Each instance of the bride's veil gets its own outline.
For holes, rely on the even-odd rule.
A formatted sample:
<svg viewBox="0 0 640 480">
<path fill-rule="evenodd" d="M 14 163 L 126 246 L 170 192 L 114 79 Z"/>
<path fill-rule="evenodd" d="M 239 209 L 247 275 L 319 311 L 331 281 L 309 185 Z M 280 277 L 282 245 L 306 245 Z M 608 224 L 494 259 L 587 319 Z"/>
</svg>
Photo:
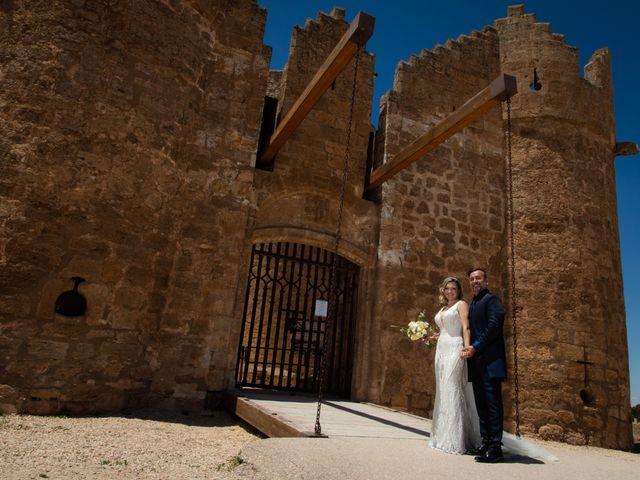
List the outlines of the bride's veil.
<svg viewBox="0 0 640 480">
<path fill-rule="evenodd" d="M 530 442 L 505 431 L 503 434 L 503 446 L 505 450 L 512 454 L 530 457 L 542 460 L 546 462 L 554 462 L 558 461 L 558 458 L 541 447 Z"/>
<path fill-rule="evenodd" d="M 518 437 L 504 430 L 503 435 L 503 450 L 510 454 L 535 458 L 547 462 L 557 462 L 558 458 L 541 447 L 531 442 Z M 473 438 L 480 438 L 479 427 L 479 419 L 473 394 L 472 384 L 470 382 L 466 384 L 465 393 L 466 401 L 471 421 L 474 429 L 473 434 Z"/>
</svg>

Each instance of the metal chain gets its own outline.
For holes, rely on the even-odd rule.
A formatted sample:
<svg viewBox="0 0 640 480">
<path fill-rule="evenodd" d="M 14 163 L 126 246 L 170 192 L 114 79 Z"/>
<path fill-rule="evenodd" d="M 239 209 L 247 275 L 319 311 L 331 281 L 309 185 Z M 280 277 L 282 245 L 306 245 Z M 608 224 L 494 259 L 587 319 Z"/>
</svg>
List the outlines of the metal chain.
<svg viewBox="0 0 640 480">
<path fill-rule="evenodd" d="M 354 75 L 351 96 L 351 102 L 349 116 L 349 121 L 347 130 L 346 147 L 343 168 L 343 175 L 339 203 L 338 216 L 335 236 L 335 240 L 328 287 L 329 295 L 329 300 L 327 310 L 327 318 L 326 322 L 322 348 L 320 352 L 321 358 L 321 365 L 319 375 L 318 401 L 315 425 L 315 435 L 322 435 L 320 420 L 321 410 L 324 392 L 324 385 L 326 380 L 327 350 L 328 340 L 332 318 L 336 309 L 335 304 L 337 300 L 337 295 L 334 287 L 337 283 L 337 271 L 338 251 L 341 239 L 341 232 L 343 217 L 344 202 L 349 171 L 350 149 L 356 94 L 358 68 L 361 48 L 359 46 L 355 58 Z"/>
<path fill-rule="evenodd" d="M 516 428 L 516 436 L 520 437 L 520 395 L 519 384 L 517 327 L 517 300 L 516 279 L 515 256 L 514 214 L 513 199 L 513 179 L 512 156 L 511 100 L 507 98 L 507 130 L 506 134 L 507 152 L 507 169 L 508 191 L 508 210 L 510 253 L 511 295 L 512 319 L 512 326 L 514 373 L 515 410 Z"/>
</svg>

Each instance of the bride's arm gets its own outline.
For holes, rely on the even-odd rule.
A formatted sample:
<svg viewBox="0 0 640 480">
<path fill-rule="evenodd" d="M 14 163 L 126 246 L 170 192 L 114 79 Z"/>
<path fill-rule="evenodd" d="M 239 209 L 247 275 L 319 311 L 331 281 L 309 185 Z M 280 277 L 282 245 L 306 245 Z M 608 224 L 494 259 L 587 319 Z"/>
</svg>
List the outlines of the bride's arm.
<svg viewBox="0 0 640 480">
<path fill-rule="evenodd" d="M 458 304 L 458 311 L 460 315 L 463 335 L 464 347 L 468 347 L 470 344 L 470 338 L 471 336 L 469 318 L 469 308 L 468 304 L 464 301 L 460 301 Z"/>
</svg>

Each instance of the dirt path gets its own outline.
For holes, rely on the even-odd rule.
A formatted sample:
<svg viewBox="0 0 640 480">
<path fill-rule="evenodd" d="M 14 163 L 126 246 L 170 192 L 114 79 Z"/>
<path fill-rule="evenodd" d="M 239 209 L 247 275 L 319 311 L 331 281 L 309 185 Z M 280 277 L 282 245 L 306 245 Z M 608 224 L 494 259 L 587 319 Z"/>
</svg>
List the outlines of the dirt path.
<svg viewBox="0 0 640 480">
<path fill-rule="evenodd" d="M 5 479 L 114 479 L 227 479 L 230 470 L 241 461 L 238 455 L 244 446 L 260 438 L 225 412 L 217 411 L 206 416 L 173 414 L 154 411 L 140 411 L 128 416 L 109 416 L 76 418 L 9 415 L 0 417 L 0 478 Z"/>
</svg>

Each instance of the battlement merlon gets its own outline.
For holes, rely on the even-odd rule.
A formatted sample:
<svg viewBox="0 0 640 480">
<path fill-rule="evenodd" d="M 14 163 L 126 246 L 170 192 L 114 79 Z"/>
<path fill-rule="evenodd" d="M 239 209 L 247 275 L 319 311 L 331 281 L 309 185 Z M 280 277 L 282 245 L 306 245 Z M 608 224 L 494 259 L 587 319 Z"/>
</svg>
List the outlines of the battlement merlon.
<svg viewBox="0 0 640 480">
<path fill-rule="evenodd" d="M 508 6 L 508 16 L 504 18 L 496 19 L 494 23 L 495 28 L 504 31 L 515 25 L 526 25 L 536 32 L 541 34 L 547 40 L 553 42 L 565 43 L 565 35 L 553 32 L 551 23 L 547 22 L 538 22 L 535 13 L 524 14 L 524 4 L 513 6 Z M 568 45 L 567 48 L 574 49 L 576 48 Z"/>
<path fill-rule="evenodd" d="M 605 88 L 608 90 L 612 91 L 612 76 L 610 52 L 608 48 L 602 48 L 595 51 L 590 58 L 588 63 L 584 66 L 584 79 L 596 87 Z"/>
<path fill-rule="evenodd" d="M 494 42 L 497 42 L 497 30 L 491 26 L 485 26 L 482 31 L 474 30 L 468 35 L 461 34 L 457 39 L 447 39 L 444 45 L 437 43 L 431 49 L 423 48 L 419 54 L 413 54 L 406 60 L 400 60 L 396 67 L 392 89 L 397 92 L 401 91 L 405 82 L 410 82 L 414 80 L 420 80 L 424 75 L 423 69 L 427 67 L 431 70 L 439 71 L 448 63 L 455 63 L 460 55 L 470 57 L 488 49 L 492 49 Z M 417 76 L 416 72 L 421 72 Z"/>
</svg>

